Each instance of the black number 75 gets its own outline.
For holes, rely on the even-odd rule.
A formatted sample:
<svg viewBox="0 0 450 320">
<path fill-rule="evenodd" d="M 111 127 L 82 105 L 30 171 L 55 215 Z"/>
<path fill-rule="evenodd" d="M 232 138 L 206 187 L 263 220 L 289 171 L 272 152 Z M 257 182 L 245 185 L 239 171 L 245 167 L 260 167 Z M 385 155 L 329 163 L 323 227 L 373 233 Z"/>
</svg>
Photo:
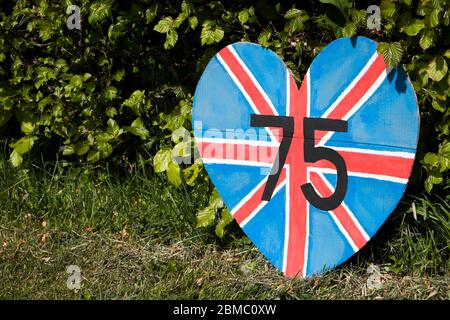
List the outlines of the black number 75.
<svg viewBox="0 0 450 320">
<path fill-rule="evenodd" d="M 335 191 L 331 196 L 324 198 L 317 194 L 310 182 L 301 186 L 306 199 L 315 207 L 326 211 L 332 210 L 339 206 L 344 199 L 346 194 L 348 183 L 348 177 L 346 165 L 344 160 L 340 154 L 334 150 L 326 147 L 315 147 L 314 132 L 317 131 L 347 132 L 347 121 L 341 120 L 318 118 L 303 118 L 304 156 L 304 161 L 310 163 L 314 163 L 320 160 L 327 160 L 335 165 L 337 173 L 337 179 Z M 277 116 L 252 114 L 250 125 L 253 127 L 278 127 L 283 129 L 283 137 L 281 141 L 280 146 L 262 196 L 262 200 L 269 201 L 271 198 L 283 167 L 287 158 L 294 132 L 294 118 L 287 116 Z"/>
</svg>

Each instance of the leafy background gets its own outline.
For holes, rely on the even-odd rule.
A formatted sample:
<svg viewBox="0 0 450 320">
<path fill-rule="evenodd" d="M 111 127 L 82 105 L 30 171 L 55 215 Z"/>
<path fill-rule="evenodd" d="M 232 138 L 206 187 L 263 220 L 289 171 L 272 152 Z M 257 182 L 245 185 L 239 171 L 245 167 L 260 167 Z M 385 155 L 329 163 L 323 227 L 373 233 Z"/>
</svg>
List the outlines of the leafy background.
<svg viewBox="0 0 450 320">
<path fill-rule="evenodd" d="M 408 73 L 417 94 L 421 117 L 421 133 L 415 165 L 407 193 L 447 208 L 450 197 L 449 171 L 450 165 L 450 75 L 448 71 L 450 60 L 450 24 L 449 0 L 352 1 L 348 0 L 294 1 L 272 2 L 263 0 L 253 1 L 153 1 L 147 0 L 125 1 L 73 1 L 20 0 L 1 2 L 0 10 L 0 136 L 9 165 L 20 170 L 27 163 L 59 161 L 65 167 L 79 166 L 81 175 L 94 172 L 97 176 L 113 170 L 126 176 L 141 167 L 152 168 L 154 173 L 165 175 L 168 182 L 178 188 L 194 189 L 199 185 L 205 186 L 211 196 L 208 204 L 197 213 L 197 227 L 213 227 L 218 237 L 223 237 L 232 218 L 208 179 L 200 160 L 190 164 L 179 164 L 173 159 L 195 153 L 193 142 L 181 138 L 191 132 L 191 110 L 196 83 L 210 58 L 224 46 L 239 41 L 256 42 L 276 52 L 287 63 L 299 84 L 311 62 L 324 46 L 336 38 L 363 35 L 379 42 L 379 50 L 388 65 L 402 64 Z M 381 8 L 381 30 L 368 30 L 366 8 L 374 3 Z M 66 28 L 67 7 L 73 4 L 81 8 L 81 30 Z M 449 233 L 448 211 L 440 211 L 436 220 Z"/>
</svg>

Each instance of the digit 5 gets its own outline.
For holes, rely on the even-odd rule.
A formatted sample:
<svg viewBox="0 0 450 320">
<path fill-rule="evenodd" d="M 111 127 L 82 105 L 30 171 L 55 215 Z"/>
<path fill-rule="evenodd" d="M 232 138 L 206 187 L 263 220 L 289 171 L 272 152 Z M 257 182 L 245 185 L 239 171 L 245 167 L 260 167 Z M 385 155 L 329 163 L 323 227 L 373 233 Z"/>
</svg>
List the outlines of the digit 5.
<svg viewBox="0 0 450 320">
<path fill-rule="evenodd" d="M 340 154 L 334 150 L 326 147 L 316 147 L 314 137 L 315 130 L 341 132 L 347 132 L 347 121 L 331 119 L 317 118 L 304 118 L 303 122 L 304 134 L 304 162 L 314 163 L 324 159 L 329 161 L 335 165 L 337 172 L 337 179 L 335 191 L 330 197 L 323 198 L 318 195 L 311 184 L 312 183 L 307 183 L 301 186 L 301 187 L 306 199 L 316 208 L 326 211 L 332 210 L 338 207 L 344 199 L 346 194 L 348 183 L 348 177 L 346 165 L 344 160 Z"/>
</svg>

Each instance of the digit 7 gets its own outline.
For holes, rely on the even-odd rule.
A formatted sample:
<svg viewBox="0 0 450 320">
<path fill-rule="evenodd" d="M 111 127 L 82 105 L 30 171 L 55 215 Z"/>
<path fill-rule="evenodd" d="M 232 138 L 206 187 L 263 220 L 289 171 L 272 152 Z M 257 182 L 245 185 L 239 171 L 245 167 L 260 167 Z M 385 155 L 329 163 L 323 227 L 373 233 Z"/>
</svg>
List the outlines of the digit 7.
<svg viewBox="0 0 450 320">
<path fill-rule="evenodd" d="M 273 166 L 269 176 L 261 199 L 265 201 L 270 201 L 280 175 L 282 169 L 283 169 L 291 143 L 294 130 L 294 118 L 287 116 L 279 116 L 267 115 L 251 114 L 250 125 L 253 127 L 278 127 L 283 129 L 283 137 Z"/>
<path fill-rule="evenodd" d="M 335 165 L 337 174 L 337 179 L 335 191 L 331 196 L 324 198 L 317 194 L 311 183 L 306 183 L 301 186 L 304 195 L 307 201 L 315 207 L 325 211 L 333 210 L 341 204 L 345 197 L 348 185 L 348 175 L 345 162 L 341 155 L 333 149 L 325 147 L 316 147 L 315 144 L 314 134 L 316 130 L 321 131 L 347 132 L 348 126 L 347 121 L 342 120 L 319 118 L 303 118 L 304 158 L 305 163 L 313 163 L 322 160 L 327 160 Z M 273 166 L 269 176 L 261 199 L 265 201 L 270 201 L 288 154 L 294 131 L 294 118 L 287 116 L 262 115 L 252 114 L 250 121 L 251 127 L 278 127 L 283 129 L 283 137 Z"/>
</svg>

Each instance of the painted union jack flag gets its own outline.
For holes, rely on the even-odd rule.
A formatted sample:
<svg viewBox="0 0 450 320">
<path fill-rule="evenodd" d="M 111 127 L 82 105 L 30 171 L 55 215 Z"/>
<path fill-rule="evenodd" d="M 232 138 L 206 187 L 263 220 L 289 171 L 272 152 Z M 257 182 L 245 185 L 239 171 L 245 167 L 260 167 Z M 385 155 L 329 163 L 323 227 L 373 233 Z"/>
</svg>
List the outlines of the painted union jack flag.
<svg viewBox="0 0 450 320">
<path fill-rule="evenodd" d="M 403 194 L 414 162 L 419 128 L 419 118 L 416 97 L 408 78 L 401 67 L 389 69 L 376 49 L 377 43 L 364 37 L 338 39 L 326 46 L 314 60 L 298 88 L 290 71 L 275 53 L 258 45 L 249 43 L 235 43 L 224 48 L 209 62 L 198 84 L 194 98 L 193 117 L 195 140 L 207 172 L 236 220 L 253 242 L 272 264 L 289 277 L 303 277 L 323 272 L 342 263 L 363 247 L 377 231 L 395 208 Z"/>
</svg>

